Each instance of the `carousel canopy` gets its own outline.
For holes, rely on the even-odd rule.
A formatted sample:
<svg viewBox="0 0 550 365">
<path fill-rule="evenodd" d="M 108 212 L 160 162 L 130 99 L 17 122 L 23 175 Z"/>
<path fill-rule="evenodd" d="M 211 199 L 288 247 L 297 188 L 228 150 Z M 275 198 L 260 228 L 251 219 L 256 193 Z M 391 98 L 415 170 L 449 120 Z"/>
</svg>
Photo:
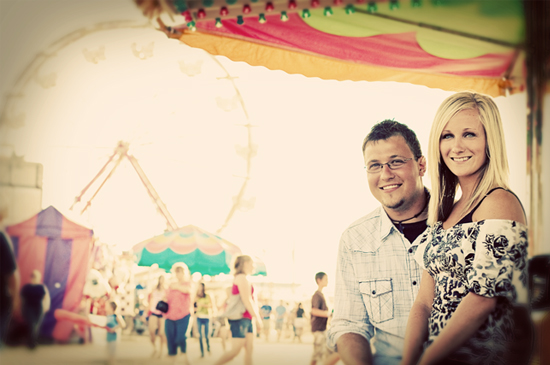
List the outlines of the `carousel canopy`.
<svg viewBox="0 0 550 365">
<path fill-rule="evenodd" d="M 164 9 L 148 6 L 149 1 L 136 0 L 146 15 L 154 18 L 157 14 L 182 15 L 182 26 L 163 28 L 165 16 L 159 17 L 162 28 L 170 35 L 193 47 L 201 48 L 212 54 L 225 56 L 232 60 L 322 79 L 404 82 L 452 91 L 469 89 L 495 96 L 524 90 L 523 64 L 524 22 L 523 8 L 521 0 L 406 0 L 381 0 L 368 2 L 364 0 L 188 0 L 166 0 Z"/>
</svg>

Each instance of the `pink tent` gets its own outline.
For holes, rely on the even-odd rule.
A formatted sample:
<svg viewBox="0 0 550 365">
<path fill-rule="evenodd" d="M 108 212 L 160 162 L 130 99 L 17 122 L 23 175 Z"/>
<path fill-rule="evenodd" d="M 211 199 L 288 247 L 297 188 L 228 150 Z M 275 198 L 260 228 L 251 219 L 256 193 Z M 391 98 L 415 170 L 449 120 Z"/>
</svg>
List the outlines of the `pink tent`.
<svg viewBox="0 0 550 365">
<path fill-rule="evenodd" d="M 51 310 L 46 313 L 41 329 L 41 335 L 45 337 L 52 337 L 57 340 L 64 341 L 68 339 L 73 328 L 73 322 L 57 321 L 53 314 L 56 309 L 61 309 L 76 312 L 79 308 L 86 276 L 88 272 L 88 266 L 92 243 L 93 231 L 69 220 L 52 206 L 50 206 L 24 222 L 7 227 L 7 231 L 12 240 L 15 254 L 21 277 L 21 287 L 30 281 L 31 272 L 36 269 L 42 273 L 43 281 L 50 293 L 51 299 Z"/>
</svg>

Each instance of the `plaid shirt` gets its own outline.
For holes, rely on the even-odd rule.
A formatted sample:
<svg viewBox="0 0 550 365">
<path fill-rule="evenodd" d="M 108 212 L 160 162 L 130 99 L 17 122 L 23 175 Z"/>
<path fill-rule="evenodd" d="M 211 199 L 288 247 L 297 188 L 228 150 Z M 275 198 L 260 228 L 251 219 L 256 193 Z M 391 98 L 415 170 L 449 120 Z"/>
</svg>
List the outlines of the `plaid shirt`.
<svg viewBox="0 0 550 365">
<path fill-rule="evenodd" d="M 334 316 L 328 334 L 327 342 L 330 348 L 334 350 L 338 338 L 345 333 L 356 333 L 366 338 L 374 347 L 375 357 L 382 356 L 400 358 L 403 350 L 405 331 L 409 312 L 418 292 L 422 270 L 413 258 L 418 245 L 412 245 L 395 227 L 383 209 L 379 207 L 368 215 L 356 221 L 345 230 L 341 237 L 337 261 Z M 380 363 L 387 363 L 383 359 Z"/>
</svg>

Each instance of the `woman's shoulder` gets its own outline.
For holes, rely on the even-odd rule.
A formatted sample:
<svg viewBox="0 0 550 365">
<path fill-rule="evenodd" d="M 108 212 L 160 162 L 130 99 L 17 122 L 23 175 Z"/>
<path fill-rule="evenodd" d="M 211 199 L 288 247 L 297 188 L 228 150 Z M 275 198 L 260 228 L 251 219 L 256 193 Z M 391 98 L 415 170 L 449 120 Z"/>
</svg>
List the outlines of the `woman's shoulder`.
<svg viewBox="0 0 550 365">
<path fill-rule="evenodd" d="M 510 220 L 526 224 L 524 211 L 521 203 L 515 194 L 509 190 L 501 189 L 497 189 L 488 194 L 479 207 L 474 213 L 473 218 L 474 221 L 478 221 L 490 219 L 497 219 Z"/>
<path fill-rule="evenodd" d="M 233 283 L 238 285 L 239 283 L 248 282 L 246 275 L 241 273 L 234 276 L 234 281 Z"/>
</svg>

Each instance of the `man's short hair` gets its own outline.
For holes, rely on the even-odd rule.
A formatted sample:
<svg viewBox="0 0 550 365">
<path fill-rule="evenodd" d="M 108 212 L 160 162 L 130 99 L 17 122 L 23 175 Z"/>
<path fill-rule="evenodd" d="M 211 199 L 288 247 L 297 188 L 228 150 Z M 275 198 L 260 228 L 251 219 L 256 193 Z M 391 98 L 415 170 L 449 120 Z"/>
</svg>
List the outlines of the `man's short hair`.
<svg viewBox="0 0 550 365">
<path fill-rule="evenodd" d="M 418 160 L 422 155 L 421 147 L 418 139 L 415 133 L 406 125 L 393 120 L 386 119 L 374 125 L 369 133 L 363 141 L 362 150 L 364 155 L 367 143 L 382 140 L 386 140 L 393 136 L 399 135 L 403 137 L 408 145 L 416 160 Z"/>
<path fill-rule="evenodd" d="M 316 283 L 320 280 L 322 280 L 326 275 L 327 274 L 323 272 L 319 272 L 315 275 L 315 279 Z"/>
</svg>

